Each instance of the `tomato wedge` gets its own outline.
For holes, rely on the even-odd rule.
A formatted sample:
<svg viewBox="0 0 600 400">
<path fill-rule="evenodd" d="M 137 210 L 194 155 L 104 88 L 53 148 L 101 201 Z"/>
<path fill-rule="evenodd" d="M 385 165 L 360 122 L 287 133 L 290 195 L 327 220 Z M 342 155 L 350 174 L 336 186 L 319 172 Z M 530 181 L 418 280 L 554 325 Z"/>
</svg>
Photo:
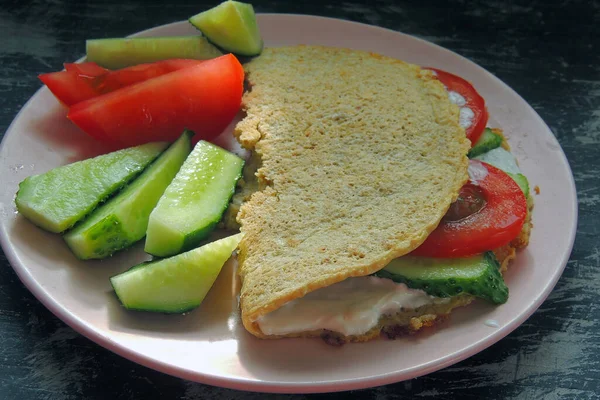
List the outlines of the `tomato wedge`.
<svg viewBox="0 0 600 400">
<path fill-rule="evenodd" d="M 486 126 L 489 117 L 483 97 L 478 93 L 471 83 L 460 77 L 439 69 L 433 68 L 426 68 L 435 72 L 438 79 L 441 83 L 445 85 L 450 94 L 453 92 L 458 94 L 462 97 L 454 96 L 450 97 L 454 102 L 462 108 L 470 109 L 471 113 L 468 111 L 461 111 L 461 125 L 464 124 L 466 135 L 473 145 L 475 144 L 482 134 Z"/>
<path fill-rule="evenodd" d="M 69 106 L 90 98 L 98 96 L 98 92 L 92 84 L 94 77 L 84 76 L 80 76 L 77 72 L 63 71 L 42 74 L 38 76 L 39 78 L 62 104 Z"/>
<path fill-rule="evenodd" d="M 38 77 L 46 85 L 59 101 L 67 106 L 71 106 L 75 104 L 119 89 L 134 84 L 184 68 L 202 63 L 201 60 L 175 59 L 143 64 L 113 71 L 108 70 L 92 62 L 80 63 L 65 63 L 65 71 L 43 74 Z"/>
<path fill-rule="evenodd" d="M 244 72 L 243 68 L 235 56 L 230 54 L 202 62 L 197 65 L 185 68 L 81 102 L 71 107 L 67 117 L 88 134 L 112 147 L 121 148 L 161 140 L 174 141 L 185 128 L 196 132 L 195 139 L 211 140 L 222 132 L 233 119 L 240 109 L 243 90 Z"/>
<path fill-rule="evenodd" d="M 105 93 L 127 86 L 150 79 L 184 68 L 200 64 L 203 60 L 179 59 L 167 60 L 133 66 L 118 70 L 112 71 L 98 79 L 96 83 L 99 90 Z"/>
<path fill-rule="evenodd" d="M 518 236 L 523 226 L 527 213 L 527 204 L 525 196 L 515 181 L 503 171 L 484 162 L 477 160 L 470 160 L 469 167 L 470 182 L 462 187 L 458 200 L 451 207 L 436 229 L 430 234 L 423 244 L 410 254 L 414 255 L 432 257 L 462 257 L 480 253 L 498 248 L 509 243 Z"/>
<path fill-rule="evenodd" d="M 94 77 L 102 75 L 111 71 L 100 66 L 93 62 L 84 62 L 82 63 L 65 63 L 64 66 L 66 71 L 71 72 L 90 77 Z"/>
</svg>

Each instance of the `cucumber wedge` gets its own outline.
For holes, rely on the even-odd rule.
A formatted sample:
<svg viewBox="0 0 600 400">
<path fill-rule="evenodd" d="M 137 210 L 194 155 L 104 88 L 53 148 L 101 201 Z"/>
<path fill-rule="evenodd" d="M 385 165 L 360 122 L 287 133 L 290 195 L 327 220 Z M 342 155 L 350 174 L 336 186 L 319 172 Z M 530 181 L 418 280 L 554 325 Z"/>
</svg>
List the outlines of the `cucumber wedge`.
<svg viewBox="0 0 600 400">
<path fill-rule="evenodd" d="M 203 141 L 199 141 L 159 201 L 156 208 L 151 213 L 146 236 L 145 251 L 150 254 L 161 257 L 169 256 L 186 251 L 195 247 L 212 232 L 224 213 L 235 190 L 236 184 L 241 175 L 244 162 L 241 158 L 213 144 Z"/>
<path fill-rule="evenodd" d="M 98 208 L 88 217 L 64 235 L 64 239 L 75 255 L 81 259 L 100 259 L 110 256 L 115 252 L 126 248 L 140 240 L 145 236 L 149 218 L 151 212 L 191 151 L 191 140 L 192 132 L 187 131 L 176 141 L 153 163 L 137 178 L 116 196 Z"/>
<path fill-rule="evenodd" d="M 141 173 L 168 146 L 168 142 L 155 142 L 102 155 L 56 168 L 42 174 L 28 177 L 20 183 L 19 188 L 15 201 L 18 212 L 39 227 L 54 233 L 60 233 L 70 228 L 87 215 L 102 202 Z"/>
<path fill-rule="evenodd" d="M 133 38 L 115 38 L 86 40 L 87 61 L 95 62 L 101 66 L 110 69 L 118 69 L 139 64 L 175 58 L 204 60 L 218 57 L 223 54 L 203 36 L 196 36 L 153 37 Z"/>
<path fill-rule="evenodd" d="M 119 299 L 125 308 L 135 310 L 168 313 L 182 313 L 193 309 L 200 305 L 214 283 L 224 264 L 230 257 L 240 241 L 242 234 L 240 233 L 205 245 L 190 251 L 171 257 L 137 265 L 125 272 L 110 278 L 111 283 Z"/>
<path fill-rule="evenodd" d="M 529 182 L 518 166 L 516 159 L 513 154 L 503 148 L 499 147 L 479 155 L 474 158 L 485 162 L 496 167 L 497 168 L 502 170 L 512 177 L 520 187 L 524 193 L 526 198 L 529 196 Z"/>
<path fill-rule="evenodd" d="M 189 18 L 189 22 L 202 32 L 210 41 L 224 50 L 243 56 L 254 56 L 260 54 L 263 48 L 263 42 L 258 27 L 254 10 L 251 4 L 228 0 L 213 8 Z"/>
<path fill-rule="evenodd" d="M 472 147 L 468 153 L 468 157 L 472 158 L 496 148 L 500 147 L 503 140 L 502 136 L 495 133 L 489 128 L 485 128 L 484 132 L 474 145 Z"/>
<path fill-rule="evenodd" d="M 420 289 L 433 296 L 440 297 L 450 297 L 464 293 L 478 297 L 495 304 L 504 304 L 508 298 L 508 289 L 499 270 L 499 263 L 491 251 L 486 253 L 469 257 L 459 258 L 433 258 L 410 256 L 405 256 L 395 259 L 384 268 L 375 274 L 380 277 L 388 278 L 400 283 L 405 283 L 409 288 Z"/>
</svg>

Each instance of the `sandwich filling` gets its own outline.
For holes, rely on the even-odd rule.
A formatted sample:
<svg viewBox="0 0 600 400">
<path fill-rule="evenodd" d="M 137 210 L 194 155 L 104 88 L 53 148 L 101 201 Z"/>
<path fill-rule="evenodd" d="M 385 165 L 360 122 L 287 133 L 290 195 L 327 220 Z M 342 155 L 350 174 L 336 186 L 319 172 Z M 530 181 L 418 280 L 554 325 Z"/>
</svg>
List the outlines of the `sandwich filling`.
<svg viewBox="0 0 600 400">
<path fill-rule="evenodd" d="M 340 333 L 344 335 L 362 335 L 377 325 L 382 316 L 394 314 L 400 311 L 408 309 L 413 310 L 425 305 L 448 303 L 450 299 L 431 296 L 421 290 L 411 289 L 402 283 L 396 283 L 389 279 L 372 276 L 350 278 L 346 280 L 310 293 L 303 297 L 290 301 L 278 309 L 259 318 L 257 322 L 262 332 L 267 335 L 286 335 L 292 333 L 319 330 L 327 330 Z"/>
</svg>

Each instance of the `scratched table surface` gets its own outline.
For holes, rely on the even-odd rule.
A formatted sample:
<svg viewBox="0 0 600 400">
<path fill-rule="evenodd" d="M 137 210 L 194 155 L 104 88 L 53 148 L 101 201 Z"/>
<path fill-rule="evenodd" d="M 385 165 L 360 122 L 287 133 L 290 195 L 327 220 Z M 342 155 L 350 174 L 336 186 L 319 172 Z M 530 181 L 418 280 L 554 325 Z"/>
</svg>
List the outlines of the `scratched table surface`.
<svg viewBox="0 0 600 400">
<path fill-rule="evenodd" d="M 597 24 L 600 19 L 600 3 L 587 1 L 437 1 L 352 1 L 336 2 L 314 1 L 257 1 L 253 3 L 257 12 L 276 12 L 321 15 L 374 24 L 424 38 L 466 56 L 499 77 L 524 97 L 550 126 L 564 150 L 573 170 L 578 190 L 580 218 L 575 246 L 562 278 L 543 306 L 512 334 L 486 350 L 458 364 L 417 379 L 381 387 L 344 393 L 308 395 L 265 395 L 228 390 L 185 381 L 145 368 L 107 351 L 72 330 L 42 306 L 19 281 L 2 252 L 0 255 L 0 399 L 104 399 L 201 398 L 246 399 L 331 398 L 392 399 L 407 398 L 600 399 L 600 217 L 600 40 Z M 127 35 L 151 27 L 184 19 L 217 3 L 213 2 L 174 0 L 166 2 L 138 0 L 73 1 L 59 0 L 1 0 L 0 5 L 0 136 L 24 104 L 41 86 L 36 74 L 61 69 L 63 63 L 84 55 L 84 39 Z"/>
</svg>

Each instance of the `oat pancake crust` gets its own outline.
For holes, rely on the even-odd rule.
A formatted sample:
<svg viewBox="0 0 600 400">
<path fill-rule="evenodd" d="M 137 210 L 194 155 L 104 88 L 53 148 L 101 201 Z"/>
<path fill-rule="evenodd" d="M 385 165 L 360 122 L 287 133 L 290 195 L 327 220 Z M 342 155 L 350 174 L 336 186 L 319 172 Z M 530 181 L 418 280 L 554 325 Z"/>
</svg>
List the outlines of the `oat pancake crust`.
<svg viewBox="0 0 600 400">
<path fill-rule="evenodd" d="M 242 282 L 240 302 L 244 326 L 256 336 L 263 337 L 256 322 L 257 318 L 306 293 L 352 277 L 370 274 L 384 267 L 391 259 L 404 255 L 420 245 L 439 222 L 467 179 L 467 154 L 470 144 L 458 122 L 458 108 L 450 102 L 443 86 L 426 70 L 394 59 L 366 52 L 316 46 L 295 46 L 267 49 L 245 67 L 252 90 L 244 95 L 243 105 L 248 115 L 236 126 L 235 134 L 239 142 L 260 157 L 261 163 L 257 173 L 259 189 L 241 207 L 237 218 L 245 235 L 239 247 L 239 274 Z"/>
</svg>

